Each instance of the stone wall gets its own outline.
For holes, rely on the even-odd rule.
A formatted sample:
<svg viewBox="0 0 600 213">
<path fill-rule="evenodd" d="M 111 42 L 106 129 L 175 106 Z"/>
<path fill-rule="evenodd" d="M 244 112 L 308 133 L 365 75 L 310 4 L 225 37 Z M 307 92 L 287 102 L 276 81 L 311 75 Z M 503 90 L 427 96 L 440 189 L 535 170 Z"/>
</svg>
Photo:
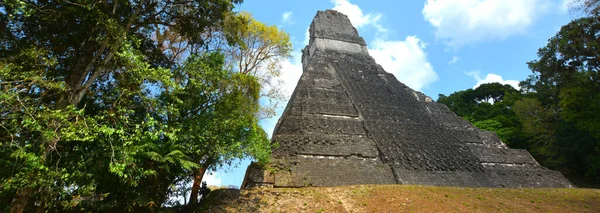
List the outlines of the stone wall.
<svg viewBox="0 0 600 213">
<path fill-rule="evenodd" d="M 411 184 L 478 187 L 568 187 L 572 186 L 560 173 L 541 167 L 526 150 L 509 149 L 494 133 L 480 130 L 454 114 L 444 105 L 436 103 L 422 93 L 413 90 L 400 82 L 391 74 L 384 71 L 367 52 L 366 45 L 346 16 L 336 11 L 329 10 L 317 12 L 310 29 L 310 43 L 303 51 L 303 74 L 286 108 L 275 129 L 272 139 L 281 145 L 274 151 L 271 164 L 261 167 L 253 164 L 249 167 L 243 187 L 264 186 L 277 187 L 328 186 L 360 184 Z"/>
</svg>

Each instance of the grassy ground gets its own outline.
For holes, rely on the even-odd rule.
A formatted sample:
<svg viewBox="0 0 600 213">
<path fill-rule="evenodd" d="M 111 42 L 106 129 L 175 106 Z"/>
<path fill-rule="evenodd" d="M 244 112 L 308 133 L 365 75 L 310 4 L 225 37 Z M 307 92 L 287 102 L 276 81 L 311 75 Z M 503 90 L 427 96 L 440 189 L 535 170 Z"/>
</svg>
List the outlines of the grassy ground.
<svg viewBox="0 0 600 213">
<path fill-rule="evenodd" d="M 212 192 L 200 208 L 207 212 L 561 212 L 600 212 L 600 189 L 504 189 L 443 187 L 399 185 L 358 185 L 357 186 L 327 187 L 254 189 L 250 190 L 219 189 Z"/>
</svg>

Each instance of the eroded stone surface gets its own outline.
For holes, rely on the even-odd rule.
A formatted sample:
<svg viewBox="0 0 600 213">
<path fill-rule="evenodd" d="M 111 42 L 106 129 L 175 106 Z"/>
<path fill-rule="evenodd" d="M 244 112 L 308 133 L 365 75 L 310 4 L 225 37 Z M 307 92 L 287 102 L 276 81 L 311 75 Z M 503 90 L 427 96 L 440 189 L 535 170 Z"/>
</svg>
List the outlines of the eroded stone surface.
<svg viewBox="0 0 600 213">
<path fill-rule="evenodd" d="M 569 187 L 573 186 L 560 173 L 541 167 L 526 150 L 509 149 L 494 133 L 477 129 L 473 125 L 452 113 L 446 106 L 436 103 L 422 93 L 411 89 L 383 70 L 366 51 L 366 45 L 346 16 L 335 11 L 318 11 L 310 29 L 310 43 L 303 51 L 303 73 L 289 102 L 273 133 L 273 140 L 279 143 L 280 147 L 274 151 L 269 173 L 263 168 L 250 165 L 243 187 L 271 185 L 275 187 L 328 186 L 359 184 L 412 184 L 481 187 Z"/>
</svg>

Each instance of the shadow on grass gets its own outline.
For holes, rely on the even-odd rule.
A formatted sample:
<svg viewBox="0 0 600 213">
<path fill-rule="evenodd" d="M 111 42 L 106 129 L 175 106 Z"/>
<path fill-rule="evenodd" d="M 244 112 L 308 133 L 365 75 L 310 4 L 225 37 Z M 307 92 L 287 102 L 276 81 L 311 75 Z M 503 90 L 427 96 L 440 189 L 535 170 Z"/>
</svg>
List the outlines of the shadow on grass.
<svg viewBox="0 0 600 213">
<path fill-rule="evenodd" d="M 567 176 L 567 179 L 572 183 L 578 188 L 583 188 L 600 189 L 600 180 L 589 180 L 582 178 L 575 177 L 571 177 Z"/>
<path fill-rule="evenodd" d="M 206 199 L 201 201 L 197 212 L 237 212 L 241 211 L 246 212 L 255 212 L 268 204 L 260 200 L 259 196 L 255 196 L 263 193 L 251 190 L 243 192 L 237 189 L 223 189 L 217 189 L 213 191 L 208 195 Z"/>
</svg>

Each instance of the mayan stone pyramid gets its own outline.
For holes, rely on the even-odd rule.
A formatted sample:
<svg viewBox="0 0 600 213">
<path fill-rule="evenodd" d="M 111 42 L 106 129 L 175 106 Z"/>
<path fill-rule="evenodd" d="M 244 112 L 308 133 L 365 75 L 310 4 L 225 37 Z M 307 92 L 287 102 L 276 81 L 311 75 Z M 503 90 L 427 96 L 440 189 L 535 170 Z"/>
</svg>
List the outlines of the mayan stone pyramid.
<svg viewBox="0 0 600 213">
<path fill-rule="evenodd" d="M 272 161 L 266 167 L 252 163 L 248 168 L 242 188 L 267 187 L 333 186 L 359 184 L 408 184 L 475 187 L 572 187 L 571 183 L 558 172 L 544 168 L 525 150 L 508 148 L 494 133 L 478 129 L 452 112 L 444 105 L 433 102 L 431 98 L 406 86 L 376 63 L 367 50 L 365 42 L 344 14 L 332 10 L 318 11 L 310 27 L 310 43 L 304 48 L 302 57 L 303 73 L 291 98 L 274 131 L 272 139 L 281 145 L 273 153 Z"/>
</svg>

